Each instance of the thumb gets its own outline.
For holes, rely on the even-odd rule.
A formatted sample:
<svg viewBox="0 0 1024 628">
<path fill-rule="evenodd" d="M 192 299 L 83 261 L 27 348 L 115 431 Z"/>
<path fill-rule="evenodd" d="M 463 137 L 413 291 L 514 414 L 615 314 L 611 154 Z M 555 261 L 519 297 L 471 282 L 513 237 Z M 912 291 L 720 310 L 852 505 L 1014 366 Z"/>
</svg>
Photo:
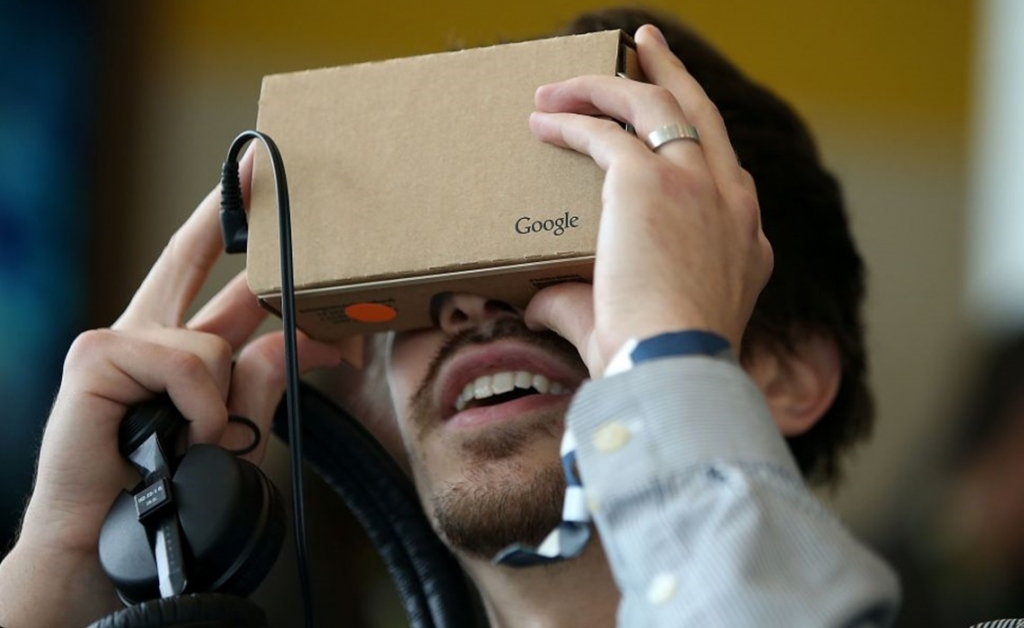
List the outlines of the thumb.
<svg viewBox="0 0 1024 628">
<path fill-rule="evenodd" d="M 594 320 L 593 287 L 589 284 L 572 282 L 560 284 L 543 289 L 534 296 L 526 308 L 524 319 L 528 328 L 535 331 L 546 329 L 553 331 L 567 340 L 576 347 L 584 361 L 594 374 L 599 357 L 594 350 L 593 341 Z"/>
</svg>

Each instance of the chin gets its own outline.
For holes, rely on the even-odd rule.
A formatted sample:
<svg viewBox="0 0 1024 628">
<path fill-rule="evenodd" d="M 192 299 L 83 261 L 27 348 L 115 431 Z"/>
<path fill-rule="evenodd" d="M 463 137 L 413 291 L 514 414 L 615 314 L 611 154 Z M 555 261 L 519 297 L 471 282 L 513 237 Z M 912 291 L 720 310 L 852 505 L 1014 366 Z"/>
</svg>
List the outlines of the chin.
<svg viewBox="0 0 1024 628">
<path fill-rule="evenodd" d="M 435 441 L 416 458 L 415 474 L 421 499 L 437 533 L 453 551 L 465 556 L 488 560 L 504 547 L 514 542 L 539 543 L 560 520 L 566 482 L 558 453 L 564 425 L 561 412 L 489 426 L 485 429 L 443 434 L 436 431 L 427 439 Z"/>
<path fill-rule="evenodd" d="M 560 522 L 565 490 L 565 478 L 559 462 L 548 459 L 547 464 L 529 464 L 521 458 L 510 458 L 470 466 L 458 480 L 435 487 L 426 505 L 436 532 L 452 551 L 466 556 L 489 561 L 502 549 L 514 543 L 520 542 L 536 545 Z"/>
</svg>

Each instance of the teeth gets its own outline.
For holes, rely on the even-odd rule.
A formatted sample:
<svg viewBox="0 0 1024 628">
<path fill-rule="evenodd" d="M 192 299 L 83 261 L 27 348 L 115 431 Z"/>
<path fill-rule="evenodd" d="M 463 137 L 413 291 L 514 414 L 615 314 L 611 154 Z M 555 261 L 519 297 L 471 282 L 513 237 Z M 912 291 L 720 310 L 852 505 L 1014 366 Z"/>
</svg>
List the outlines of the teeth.
<svg viewBox="0 0 1024 628">
<path fill-rule="evenodd" d="M 562 395 L 572 393 L 571 389 L 564 385 L 550 380 L 545 376 L 524 371 L 502 372 L 482 376 L 471 382 L 467 383 L 455 402 L 455 409 L 460 412 L 468 406 L 469 401 L 476 399 L 485 399 L 494 395 L 498 395 L 510 392 L 515 389 L 521 389 L 525 390 L 534 389 L 541 394 Z"/>
<path fill-rule="evenodd" d="M 477 399 L 483 399 L 492 396 L 493 393 L 492 388 L 492 382 L 493 378 L 489 374 L 476 379 L 474 383 L 474 397 Z"/>
<path fill-rule="evenodd" d="M 533 377 L 531 373 L 524 371 L 519 371 L 515 373 L 515 388 L 527 389 L 532 387 L 532 383 Z"/>
<path fill-rule="evenodd" d="M 513 390 L 515 377 L 513 373 L 508 372 L 494 374 L 492 377 L 492 388 L 493 394 L 501 394 L 509 392 Z"/>
</svg>

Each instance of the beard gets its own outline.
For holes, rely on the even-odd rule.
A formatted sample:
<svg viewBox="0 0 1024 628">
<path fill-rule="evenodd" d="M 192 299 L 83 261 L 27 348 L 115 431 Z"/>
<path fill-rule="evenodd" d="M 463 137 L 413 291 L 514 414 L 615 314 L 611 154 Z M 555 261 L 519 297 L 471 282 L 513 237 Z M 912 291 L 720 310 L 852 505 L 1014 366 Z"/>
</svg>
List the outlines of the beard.
<svg viewBox="0 0 1024 628">
<path fill-rule="evenodd" d="M 536 545 L 560 522 L 566 483 L 558 451 L 564 423 L 564 412 L 560 409 L 488 428 L 484 433 L 444 443 L 445 455 L 460 456 L 463 472 L 457 480 L 437 486 L 420 486 L 425 504 L 431 514 L 436 531 L 451 549 L 488 561 L 503 548 L 518 542 Z M 519 319 L 505 318 L 497 321 L 485 332 L 455 335 L 439 350 L 420 389 L 412 400 L 410 418 L 418 430 L 420 456 L 413 456 L 413 463 L 422 479 L 430 476 L 425 458 L 426 439 L 441 422 L 429 394 L 441 364 L 464 346 L 513 338 L 539 346 L 586 372 L 576 348 L 553 333 L 531 333 Z"/>
<path fill-rule="evenodd" d="M 431 505 L 436 531 L 450 548 L 480 559 L 490 560 L 502 549 L 515 543 L 524 543 L 536 546 L 560 523 L 566 483 L 561 466 L 553 465 L 536 469 L 525 479 L 518 473 L 494 474 L 481 469 L 478 473 L 471 470 L 463 481 L 447 485 L 432 496 Z"/>
</svg>

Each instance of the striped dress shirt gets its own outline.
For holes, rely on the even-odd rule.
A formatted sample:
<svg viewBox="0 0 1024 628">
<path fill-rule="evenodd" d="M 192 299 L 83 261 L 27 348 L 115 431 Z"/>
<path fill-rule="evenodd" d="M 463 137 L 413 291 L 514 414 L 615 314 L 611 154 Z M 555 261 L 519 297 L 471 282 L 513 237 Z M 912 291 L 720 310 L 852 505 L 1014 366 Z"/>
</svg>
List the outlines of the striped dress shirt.
<svg viewBox="0 0 1024 628">
<path fill-rule="evenodd" d="M 638 364 L 614 376 L 586 383 L 575 395 L 566 420 L 577 442 L 576 459 L 588 505 L 622 595 L 617 624 L 624 628 L 702 626 L 871 627 L 892 625 L 898 608 L 899 584 L 891 569 L 849 533 L 809 492 L 760 392 L 734 360 L 720 357 L 668 357 Z"/>
</svg>

